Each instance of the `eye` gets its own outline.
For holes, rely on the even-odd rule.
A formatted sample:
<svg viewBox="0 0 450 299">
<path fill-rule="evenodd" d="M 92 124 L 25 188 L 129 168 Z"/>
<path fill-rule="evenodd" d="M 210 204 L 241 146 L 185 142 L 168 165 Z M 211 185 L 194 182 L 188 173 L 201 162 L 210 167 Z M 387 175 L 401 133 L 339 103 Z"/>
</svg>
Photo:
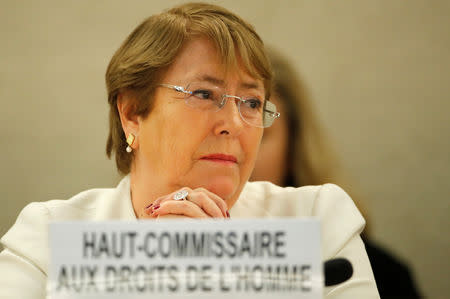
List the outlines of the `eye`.
<svg viewBox="0 0 450 299">
<path fill-rule="evenodd" d="M 203 89 L 197 89 L 192 92 L 192 95 L 200 99 L 209 100 L 207 99 L 212 100 L 213 98 L 213 92 L 211 90 Z"/>
<path fill-rule="evenodd" d="M 246 99 L 245 102 L 245 106 L 253 110 L 258 110 L 262 107 L 262 103 L 259 99 L 255 98 L 251 99 Z"/>
</svg>

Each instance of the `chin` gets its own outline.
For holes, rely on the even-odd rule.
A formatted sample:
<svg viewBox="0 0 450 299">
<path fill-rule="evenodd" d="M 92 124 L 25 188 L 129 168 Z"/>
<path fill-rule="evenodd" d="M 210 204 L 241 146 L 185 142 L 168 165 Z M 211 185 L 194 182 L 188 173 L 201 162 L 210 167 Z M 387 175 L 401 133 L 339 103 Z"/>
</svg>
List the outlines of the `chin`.
<svg viewBox="0 0 450 299">
<path fill-rule="evenodd" d="M 204 187 L 205 188 L 210 191 L 216 194 L 223 199 L 226 200 L 233 196 L 236 192 L 238 188 L 238 183 L 234 182 L 231 178 L 227 177 L 215 177 L 217 178 L 213 178 L 209 179 L 207 183 Z"/>
</svg>

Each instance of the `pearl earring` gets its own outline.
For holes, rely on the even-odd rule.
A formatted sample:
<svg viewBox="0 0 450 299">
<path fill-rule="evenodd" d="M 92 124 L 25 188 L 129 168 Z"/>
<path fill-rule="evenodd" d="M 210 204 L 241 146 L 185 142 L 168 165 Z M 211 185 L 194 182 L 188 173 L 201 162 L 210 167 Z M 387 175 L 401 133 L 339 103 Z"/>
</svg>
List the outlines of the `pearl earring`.
<svg viewBox="0 0 450 299">
<path fill-rule="evenodd" d="M 128 145 L 126 149 L 127 152 L 130 153 L 131 153 L 133 149 L 132 150 L 131 146 L 133 143 L 135 139 L 135 136 L 131 133 L 130 133 L 127 138 L 126 141 Z"/>
</svg>

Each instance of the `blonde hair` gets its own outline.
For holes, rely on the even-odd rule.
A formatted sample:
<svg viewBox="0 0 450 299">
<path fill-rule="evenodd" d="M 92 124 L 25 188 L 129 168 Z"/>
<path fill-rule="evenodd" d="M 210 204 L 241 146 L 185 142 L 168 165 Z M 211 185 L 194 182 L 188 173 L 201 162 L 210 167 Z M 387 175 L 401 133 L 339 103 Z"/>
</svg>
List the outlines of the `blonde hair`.
<svg viewBox="0 0 450 299">
<path fill-rule="evenodd" d="M 361 198 L 353 185 L 349 184 L 338 158 L 331 145 L 330 139 L 325 133 L 316 116 L 311 98 L 305 85 L 290 62 L 278 52 L 274 49 L 269 47 L 267 50 L 273 71 L 273 96 L 278 98 L 283 107 L 288 129 L 288 150 L 287 157 L 289 162 L 286 176 L 285 177 L 285 185 L 296 186 L 315 185 L 319 185 L 327 183 L 334 183 L 344 188 L 351 197 L 368 223 L 367 214 L 364 206 L 361 202 Z M 367 234 L 368 230 L 368 225 L 366 224 L 365 234 Z"/>
<path fill-rule="evenodd" d="M 271 83 L 272 76 L 269 62 L 265 52 L 263 42 L 250 24 L 231 12 L 219 6 L 203 3 L 187 3 L 172 8 L 162 13 L 151 16 L 142 22 L 127 38 L 115 53 L 110 62 L 105 75 L 110 110 L 109 117 L 109 135 L 107 140 L 106 151 L 109 158 L 114 154 L 118 170 L 124 174 L 129 174 L 133 155 L 126 152 L 126 139 L 121 124 L 117 104 L 117 97 L 119 93 L 126 90 L 132 92 L 137 100 L 133 104 L 135 114 L 140 116 L 145 117 L 151 112 L 153 95 L 159 79 L 174 61 L 184 43 L 196 37 L 205 37 L 212 41 L 222 59 L 226 70 L 236 68 L 240 62 L 250 75 L 263 81 L 267 99 L 270 95 Z"/>
</svg>

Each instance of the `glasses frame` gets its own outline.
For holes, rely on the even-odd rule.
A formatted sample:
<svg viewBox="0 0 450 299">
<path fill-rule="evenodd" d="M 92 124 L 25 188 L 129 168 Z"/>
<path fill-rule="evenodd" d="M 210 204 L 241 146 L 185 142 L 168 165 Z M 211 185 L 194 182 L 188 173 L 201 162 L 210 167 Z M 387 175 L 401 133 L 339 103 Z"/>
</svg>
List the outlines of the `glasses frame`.
<svg viewBox="0 0 450 299">
<path fill-rule="evenodd" d="M 238 106 L 239 114 L 242 120 L 249 125 L 261 128 L 266 128 L 270 127 L 273 123 L 275 119 L 280 117 L 280 113 L 276 111 L 276 105 L 268 100 L 264 100 L 262 127 L 248 122 L 243 116 L 241 112 L 240 107 L 241 103 L 245 103 L 248 101 L 241 97 L 227 94 L 222 94 L 222 99 L 221 103 L 217 107 L 219 108 L 214 112 L 220 111 L 225 105 L 228 98 L 231 98 L 235 100 L 239 100 Z M 163 83 L 157 85 L 160 86 L 165 87 L 173 90 L 177 92 L 183 93 L 186 95 L 193 95 L 193 92 L 188 90 L 181 86 Z M 265 109 L 269 105 L 274 111 Z M 269 118 L 266 122 L 266 117 L 267 115 Z M 266 124 L 264 123 L 269 122 Z"/>
</svg>

